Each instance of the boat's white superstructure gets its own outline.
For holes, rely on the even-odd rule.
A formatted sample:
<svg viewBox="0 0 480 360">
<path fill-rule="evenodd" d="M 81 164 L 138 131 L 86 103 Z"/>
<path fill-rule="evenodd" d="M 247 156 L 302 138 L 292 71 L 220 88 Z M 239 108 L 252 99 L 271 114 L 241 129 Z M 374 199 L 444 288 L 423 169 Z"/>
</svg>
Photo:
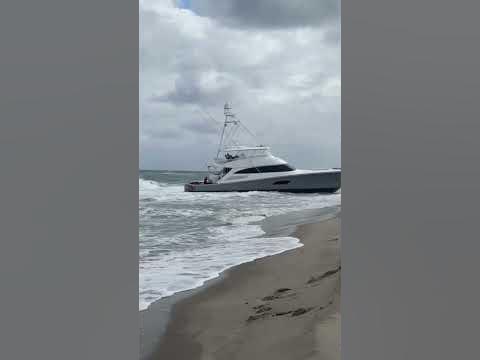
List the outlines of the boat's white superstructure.
<svg viewBox="0 0 480 360">
<path fill-rule="evenodd" d="M 185 185 L 185 191 L 217 192 L 222 191 L 280 191 L 303 192 L 334 192 L 340 188 L 340 169 L 317 170 L 298 170 L 291 166 L 283 159 L 273 156 L 268 147 L 262 145 L 258 146 L 243 146 L 238 144 L 235 138 L 240 128 L 250 134 L 249 130 L 231 113 L 231 108 L 226 104 L 224 108 L 225 119 L 216 158 L 208 164 L 208 176 L 202 181 L 196 181 Z"/>
</svg>

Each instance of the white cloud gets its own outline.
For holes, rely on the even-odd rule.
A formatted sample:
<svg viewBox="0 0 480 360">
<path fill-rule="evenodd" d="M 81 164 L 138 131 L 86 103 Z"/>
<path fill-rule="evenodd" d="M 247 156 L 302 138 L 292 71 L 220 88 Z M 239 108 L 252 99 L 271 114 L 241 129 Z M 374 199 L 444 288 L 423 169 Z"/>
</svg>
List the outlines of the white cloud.
<svg viewBox="0 0 480 360">
<path fill-rule="evenodd" d="M 338 166 L 340 162 L 340 44 L 332 39 L 332 23 L 309 26 L 293 26 L 290 22 L 283 29 L 277 21 L 274 26 L 260 28 L 247 23 L 242 26 L 230 26 L 217 17 L 200 16 L 189 10 L 177 8 L 172 1 L 142 0 L 140 4 L 140 168 L 170 168 L 201 169 L 214 154 L 217 138 L 211 122 L 199 109 L 204 109 L 221 121 L 224 101 L 232 102 L 234 110 L 249 128 L 259 135 L 259 141 L 270 144 L 273 149 L 288 154 L 293 164 L 310 167 Z"/>
</svg>

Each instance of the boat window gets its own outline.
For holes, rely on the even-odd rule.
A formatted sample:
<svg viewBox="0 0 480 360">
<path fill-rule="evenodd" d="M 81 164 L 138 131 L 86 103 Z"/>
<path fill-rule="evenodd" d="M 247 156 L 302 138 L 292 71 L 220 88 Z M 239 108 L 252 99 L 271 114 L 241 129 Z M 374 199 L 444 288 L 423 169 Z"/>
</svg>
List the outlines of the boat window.
<svg viewBox="0 0 480 360">
<path fill-rule="evenodd" d="M 232 170 L 232 168 L 226 167 L 224 168 L 223 169 L 223 173 L 226 174 L 230 171 Z"/>
<path fill-rule="evenodd" d="M 282 164 L 280 165 L 262 166 L 251 168 L 242 169 L 242 170 L 236 172 L 236 174 L 256 173 L 260 173 L 281 172 L 292 171 L 295 169 L 286 164 Z"/>
</svg>

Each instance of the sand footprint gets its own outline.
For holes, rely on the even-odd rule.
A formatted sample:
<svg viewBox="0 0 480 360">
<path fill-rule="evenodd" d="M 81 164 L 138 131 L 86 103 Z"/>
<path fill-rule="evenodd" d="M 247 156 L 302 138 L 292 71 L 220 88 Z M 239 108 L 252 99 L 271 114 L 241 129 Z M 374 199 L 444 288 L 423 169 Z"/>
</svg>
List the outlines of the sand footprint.
<svg viewBox="0 0 480 360">
<path fill-rule="evenodd" d="M 288 288 L 280 288 L 275 291 L 273 295 L 266 296 L 261 300 L 265 301 L 269 301 L 285 297 L 295 295 L 294 291 L 292 294 L 292 289 Z"/>
<path fill-rule="evenodd" d="M 341 266 L 340 265 L 336 268 L 331 270 L 329 270 L 322 274 L 317 276 L 311 276 L 309 280 L 308 279 L 307 284 L 312 284 L 317 282 L 321 280 L 334 275 L 340 271 L 341 270 Z"/>
</svg>

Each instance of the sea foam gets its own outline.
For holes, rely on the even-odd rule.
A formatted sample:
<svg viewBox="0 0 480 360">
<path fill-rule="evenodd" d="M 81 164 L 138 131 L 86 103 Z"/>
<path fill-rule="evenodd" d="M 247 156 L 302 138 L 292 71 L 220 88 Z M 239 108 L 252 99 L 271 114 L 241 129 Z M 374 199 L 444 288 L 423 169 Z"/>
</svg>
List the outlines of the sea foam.
<svg viewBox="0 0 480 360">
<path fill-rule="evenodd" d="M 184 192 L 179 180 L 169 184 L 169 178 L 160 174 L 156 180 L 139 179 L 139 236 L 140 240 L 139 267 L 139 309 L 144 309 L 154 301 L 178 292 L 195 288 L 216 277 L 223 271 L 233 266 L 262 257 L 275 254 L 302 246 L 298 239 L 291 237 L 265 237 L 259 222 L 267 217 L 286 213 L 295 210 L 320 208 L 338 205 L 340 201 L 340 194 L 325 195 L 319 194 L 291 194 L 266 192 L 228 193 L 192 193 Z"/>
</svg>

